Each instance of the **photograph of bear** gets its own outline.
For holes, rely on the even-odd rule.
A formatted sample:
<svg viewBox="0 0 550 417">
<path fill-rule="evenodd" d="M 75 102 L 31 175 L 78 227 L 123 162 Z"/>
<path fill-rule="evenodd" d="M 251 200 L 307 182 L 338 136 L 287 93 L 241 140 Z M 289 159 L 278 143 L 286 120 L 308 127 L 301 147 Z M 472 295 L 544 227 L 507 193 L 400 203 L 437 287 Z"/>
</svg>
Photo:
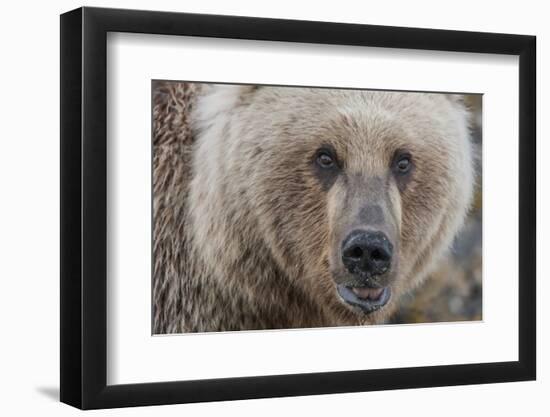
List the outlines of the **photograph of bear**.
<svg viewBox="0 0 550 417">
<path fill-rule="evenodd" d="M 481 95 L 306 87 L 222 84 L 153 80 L 152 85 L 152 137 L 153 145 L 152 334 L 279 329 L 482 320 L 481 136 Z"/>
</svg>

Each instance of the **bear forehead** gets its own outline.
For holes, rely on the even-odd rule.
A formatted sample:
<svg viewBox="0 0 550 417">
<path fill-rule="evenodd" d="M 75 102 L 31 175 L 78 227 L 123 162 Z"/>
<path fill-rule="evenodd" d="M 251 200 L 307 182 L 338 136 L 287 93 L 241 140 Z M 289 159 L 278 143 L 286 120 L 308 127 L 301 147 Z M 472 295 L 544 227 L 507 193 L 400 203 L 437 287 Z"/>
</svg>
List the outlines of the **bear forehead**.
<svg viewBox="0 0 550 417">
<path fill-rule="evenodd" d="M 347 148 L 368 144 L 383 150 L 406 145 L 420 147 L 444 147 L 451 151 L 460 151 L 463 142 L 467 140 L 467 115 L 465 110 L 443 94 L 391 92 L 356 90 L 339 90 L 325 89 L 265 87 L 260 89 L 250 110 L 253 120 L 267 129 L 274 128 L 273 133 L 279 137 L 286 137 L 293 142 L 297 138 L 310 142 L 326 141 L 338 147 Z"/>
<path fill-rule="evenodd" d="M 435 131 L 442 136 L 451 136 L 462 133 L 459 128 L 467 123 L 467 114 L 463 106 L 457 105 L 444 94 L 430 93 L 393 92 L 355 90 L 340 90 L 316 88 L 297 88 L 263 87 L 257 93 L 256 109 L 261 108 L 268 117 L 273 117 L 274 111 L 289 115 L 291 121 L 305 128 L 318 126 L 322 128 L 343 128 L 351 131 L 380 129 L 389 134 L 388 130 L 397 130 L 404 128 L 414 135 L 415 133 L 424 134 L 430 131 Z M 374 134 L 383 132 L 372 131 Z"/>
<path fill-rule="evenodd" d="M 263 87 L 258 90 L 257 95 L 268 105 L 273 106 L 277 103 L 285 107 L 291 104 L 292 108 L 327 110 L 329 108 L 335 108 L 342 109 L 351 108 L 355 109 L 360 108 L 371 111 L 376 109 L 401 113 L 409 113 L 413 114 L 419 111 L 430 111 L 440 114 L 444 112 L 454 110 L 451 102 L 445 94 L 413 92 L 397 92 L 341 89 L 282 87 Z"/>
</svg>

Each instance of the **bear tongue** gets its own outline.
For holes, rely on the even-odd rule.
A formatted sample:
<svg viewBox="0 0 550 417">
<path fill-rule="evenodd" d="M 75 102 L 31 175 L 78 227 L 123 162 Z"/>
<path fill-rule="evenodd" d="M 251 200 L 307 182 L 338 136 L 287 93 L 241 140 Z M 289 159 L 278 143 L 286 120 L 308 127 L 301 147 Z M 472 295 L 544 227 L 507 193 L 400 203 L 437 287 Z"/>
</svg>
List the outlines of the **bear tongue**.
<svg viewBox="0 0 550 417">
<path fill-rule="evenodd" d="M 379 299 L 383 291 L 383 288 L 377 289 L 361 287 L 355 287 L 351 289 L 359 298 L 366 299 L 375 300 Z"/>
</svg>

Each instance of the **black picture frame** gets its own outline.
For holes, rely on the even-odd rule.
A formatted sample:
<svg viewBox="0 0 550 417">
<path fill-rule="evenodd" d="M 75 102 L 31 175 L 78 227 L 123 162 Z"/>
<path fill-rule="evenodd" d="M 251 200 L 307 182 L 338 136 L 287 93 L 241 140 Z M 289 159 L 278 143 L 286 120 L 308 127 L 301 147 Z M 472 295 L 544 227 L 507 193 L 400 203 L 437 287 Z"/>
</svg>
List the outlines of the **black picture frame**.
<svg viewBox="0 0 550 417">
<path fill-rule="evenodd" d="M 61 401 L 79 408 L 88 409 L 321 394 L 532 380 L 536 378 L 536 158 L 536 38 L 532 36 L 288 20 L 95 8 L 84 7 L 61 15 L 61 330 Z M 507 362 L 265 376 L 107 386 L 107 312 L 107 261 L 107 182 L 106 41 L 108 32 L 120 32 L 328 44 L 517 55 L 519 61 L 519 361 Z"/>
</svg>

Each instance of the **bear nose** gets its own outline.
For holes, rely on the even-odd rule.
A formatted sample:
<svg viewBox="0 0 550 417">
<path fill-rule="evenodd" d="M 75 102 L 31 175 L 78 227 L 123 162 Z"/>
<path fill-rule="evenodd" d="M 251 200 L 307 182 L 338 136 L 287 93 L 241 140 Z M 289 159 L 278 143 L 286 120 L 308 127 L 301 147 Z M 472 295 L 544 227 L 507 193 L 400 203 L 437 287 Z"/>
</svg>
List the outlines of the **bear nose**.
<svg viewBox="0 0 550 417">
<path fill-rule="evenodd" d="M 390 269 L 393 250 L 393 246 L 385 234 L 378 231 L 352 231 L 344 241 L 342 247 L 342 260 L 344 265 L 349 272 L 353 274 L 360 275 L 375 276 L 382 275 Z"/>
</svg>

